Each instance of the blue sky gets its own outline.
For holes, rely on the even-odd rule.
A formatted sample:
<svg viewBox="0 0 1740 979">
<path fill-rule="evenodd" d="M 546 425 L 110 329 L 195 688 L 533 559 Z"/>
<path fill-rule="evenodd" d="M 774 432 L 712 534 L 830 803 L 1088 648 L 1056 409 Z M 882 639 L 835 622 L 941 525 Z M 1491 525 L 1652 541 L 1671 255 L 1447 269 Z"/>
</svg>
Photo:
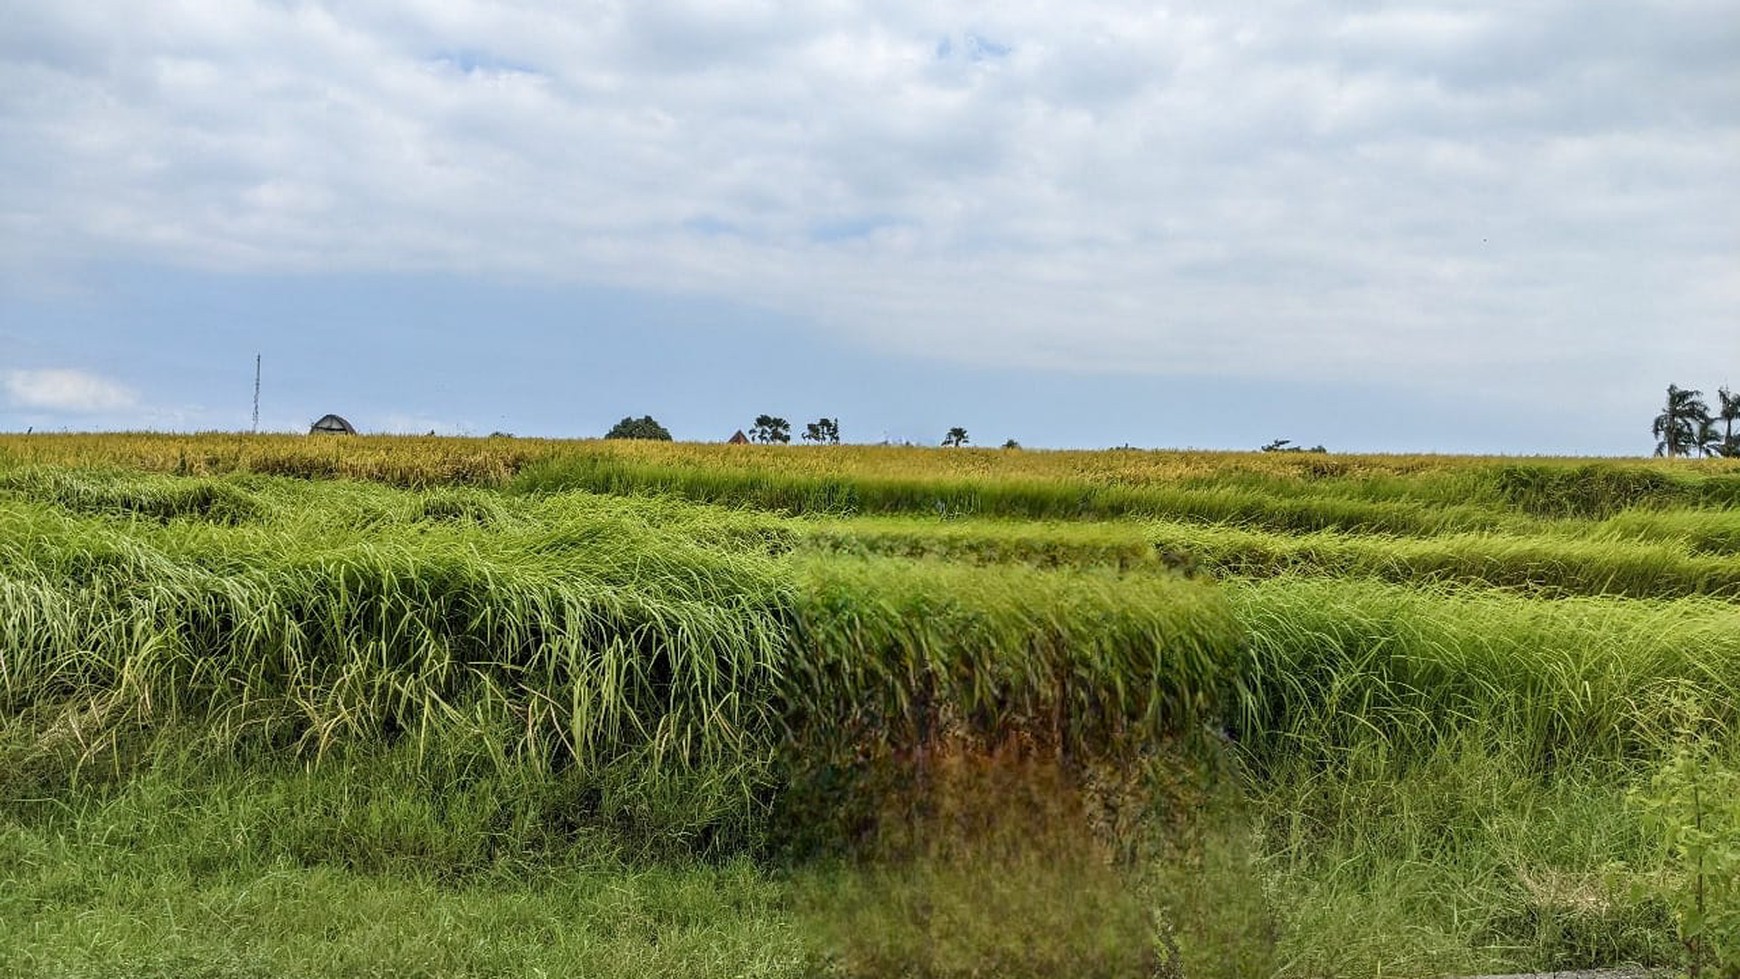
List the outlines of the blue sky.
<svg viewBox="0 0 1740 979">
<path fill-rule="evenodd" d="M 1279 436 L 1346 450 L 1629 454 L 1649 451 L 1648 421 L 1665 387 L 1740 384 L 1740 23 L 1729 2 L 1322 3 L 762 3 L 205 2 L 74 5 L 26 0 L 0 26 L 0 429 L 235 429 L 248 425 L 254 353 L 264 355 L 262 427 L 292 431 L 333 410 L 367 430 L 596 436 L 622 415 L 654 414 L 680 438 L 721 439 L 764 411 L 802 422 L 837 415 L 847 441 L 934 441 L 959 424 L 980 444 L 1254 447 Z"/>
</svg>

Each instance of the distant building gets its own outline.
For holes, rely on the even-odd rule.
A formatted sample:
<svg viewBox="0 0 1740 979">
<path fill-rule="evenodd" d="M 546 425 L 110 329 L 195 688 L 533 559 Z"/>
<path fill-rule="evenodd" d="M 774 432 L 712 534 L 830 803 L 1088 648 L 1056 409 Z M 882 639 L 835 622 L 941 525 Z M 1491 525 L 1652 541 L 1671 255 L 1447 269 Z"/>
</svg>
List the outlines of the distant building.
<svg viewBox="0 0 1740 979">
<path fill-rule="evenodd" d="M 727 444 L 737 445 L 742 444 L 749 444 L 749 440 L 742 430 L 738 430 L 727 440 Z"/>
<path fill-rule="evenodd" d="M 308 434 L 336 434 L 355 435 L 357 430 L 345 419 L 335 414 L 327 414 L 312 424 Z"/>
</svg>

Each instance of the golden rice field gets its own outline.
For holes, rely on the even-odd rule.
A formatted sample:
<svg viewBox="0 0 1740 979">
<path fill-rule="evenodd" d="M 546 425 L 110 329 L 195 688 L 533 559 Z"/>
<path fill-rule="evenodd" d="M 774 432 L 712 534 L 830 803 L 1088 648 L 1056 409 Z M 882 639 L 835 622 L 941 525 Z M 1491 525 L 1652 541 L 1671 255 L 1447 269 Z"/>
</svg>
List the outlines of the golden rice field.
<svg viewBox="0 0 1740 979">
<path fill-rule="evenodd" d="M 877 975 L 1422 976 L 1628 965 L 1735 975 L 1740 961 L 1740 462 L 716 445 L 512 439 L 119 434 L 0 437 L 0 971 L 18 975 Z"/>
<path fill-rule="evenodd" d="M 316 475 L 379 481 L 401 485 L 500 484 L 531 464 L 573 457 L 602 457 L 630 464 L 770 474 L 864 478 L 1059 480 L 1119 485 L 1169 484 L 1184 480 L 1261 476 L 1315 480 L 1339 477 L 1366 479 L 1450 474 L 1488 466 L 1522 465 L 1563 471 L 1600 463 L 1594 459 L 1540 457 L 1518 458 L 1433 455 L 1344 455 L 1124 449 L 1114 450 L 1011 450 L 966 448 L 944 453 L 921 447 L 870 445 L 805 446 L 756 446 L 623 440 L 564 440 L 500 437 L 359 436 L 336 440 L 311 439 L 301 435 L 222 433 L 198 434 L 120 433 L 49 435 L 0 434 L 0 457 L 15 465 L 36 464 L 82 467 L 122 467 L 190 475 L 212 475 L 240 471 L 296 476 Z M 1625 459 L 1623 468 L 1691 477 L 1740 471 L 1740 460 Z"/>
</svg>

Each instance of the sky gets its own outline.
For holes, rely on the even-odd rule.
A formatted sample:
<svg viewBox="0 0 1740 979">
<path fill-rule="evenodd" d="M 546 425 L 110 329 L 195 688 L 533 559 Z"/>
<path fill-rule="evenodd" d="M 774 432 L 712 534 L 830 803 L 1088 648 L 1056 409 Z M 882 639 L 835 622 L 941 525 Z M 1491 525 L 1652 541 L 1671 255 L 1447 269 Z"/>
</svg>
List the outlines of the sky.
<svg viewBox="0 0 1740 979">
<path fill-rule="evenodd" d="M 1353 0 L 1056 1 L 472 0 L 9 0 L 0 22 L 0 430 L 247 430 L 260 355 L 262 430 L 299 430 L 329 411 L 368 431 L 596 437 L 622 416 L 653 414 L 680 439 L 721 440 L 765 412 L 794 422 L 837 416 L 845 441 L 936 441 L 958 424 L 980 445 L 1254 448 L 1277 437 L 1342 451 L 1645 455 L 1665 387 L 1740 387 L 1740 5 L 1733 0 L 1506 0 L 1486 3 Z"/>
</svg>

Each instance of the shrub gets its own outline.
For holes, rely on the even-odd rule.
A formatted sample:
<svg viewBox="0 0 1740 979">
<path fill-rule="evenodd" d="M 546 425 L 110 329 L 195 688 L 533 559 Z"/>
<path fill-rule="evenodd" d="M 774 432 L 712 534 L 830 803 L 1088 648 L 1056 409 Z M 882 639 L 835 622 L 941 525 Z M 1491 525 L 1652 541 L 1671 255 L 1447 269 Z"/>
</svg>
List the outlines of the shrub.
<svg viewBox="0 0 1740 979">
<path fill-rule="evenodd" d="M 610 439 L 635 439 L 665 441 L 671 441 L 672 437 L 667 429 L 647 414 L 638 419 L 626 417 L 617 423 L 603 438 Z"/>
</svg>

